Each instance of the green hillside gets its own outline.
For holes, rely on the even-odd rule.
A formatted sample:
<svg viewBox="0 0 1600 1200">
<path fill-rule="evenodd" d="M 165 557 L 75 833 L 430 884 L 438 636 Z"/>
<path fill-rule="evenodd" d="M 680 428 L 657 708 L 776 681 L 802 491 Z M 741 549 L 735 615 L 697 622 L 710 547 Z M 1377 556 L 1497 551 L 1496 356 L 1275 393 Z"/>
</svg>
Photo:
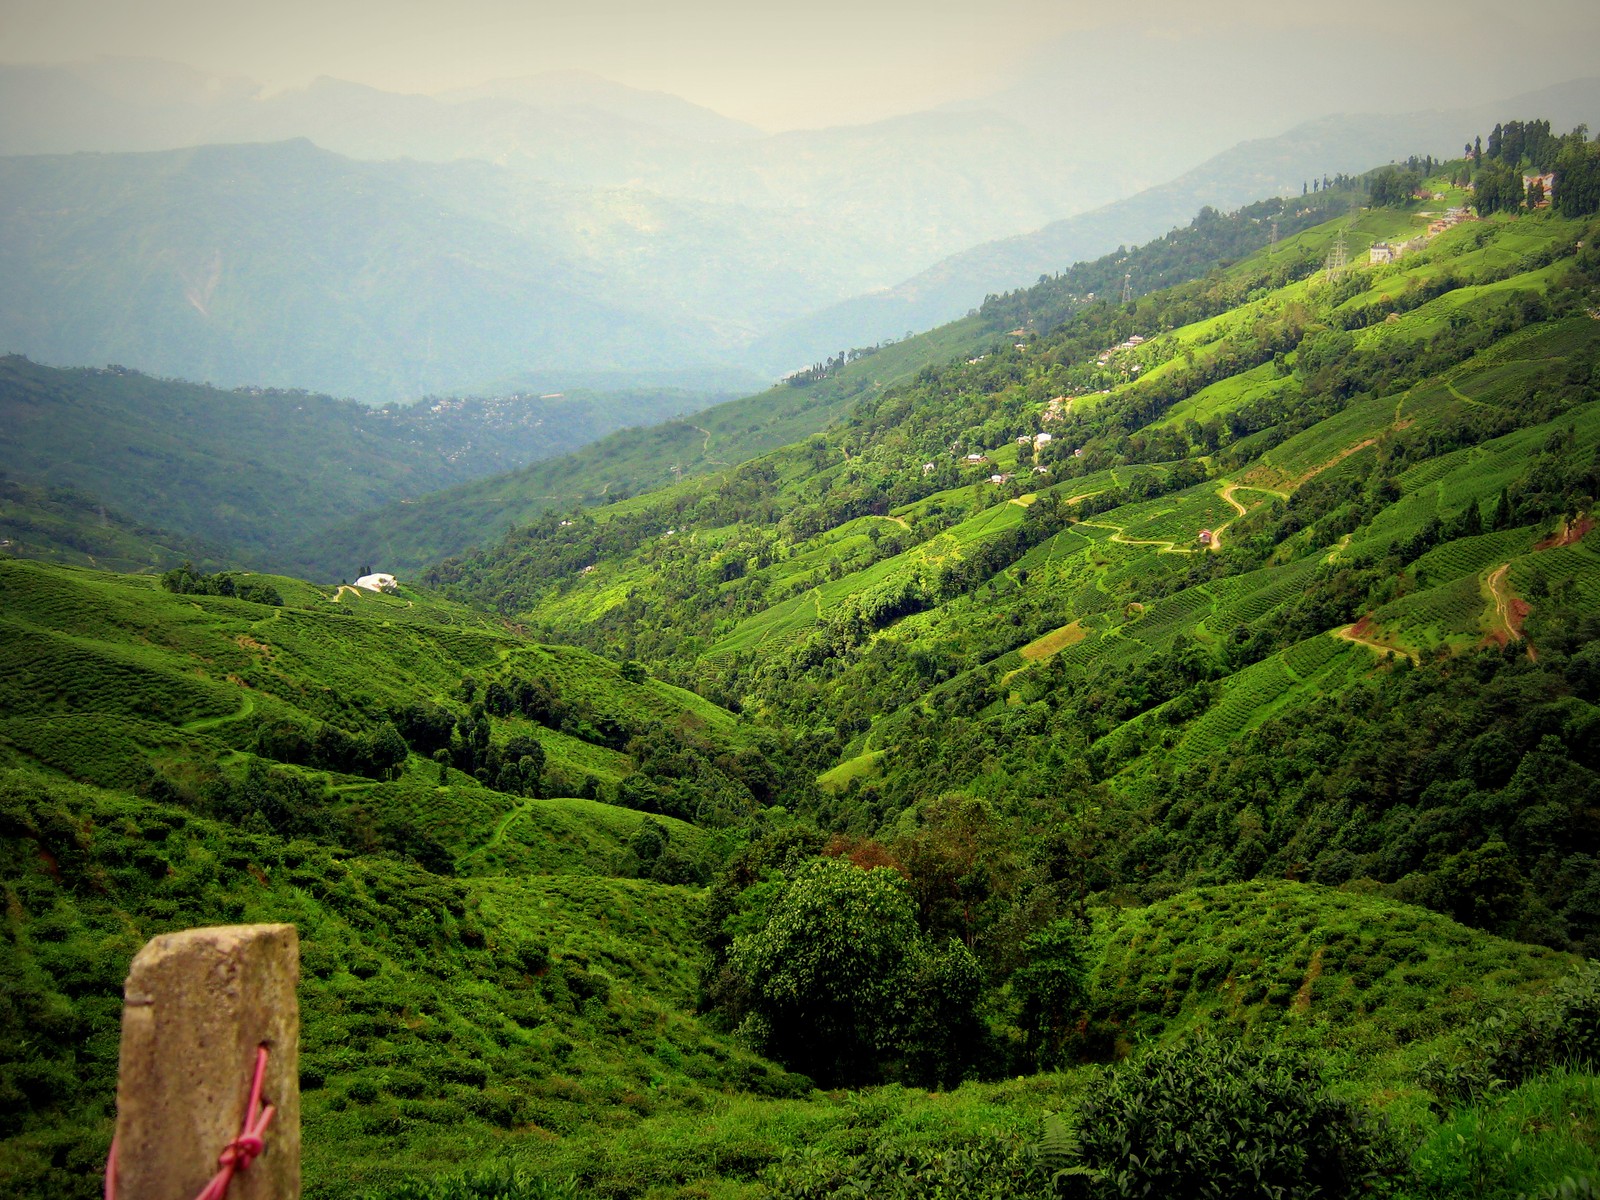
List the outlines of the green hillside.
<svg viewBox="0 0 1600 1200">
<path fill-rule="evenodd" d="M 87 494 L 64 486 L 35 487 L 0 477 L 0 552 L 13 556 L 132 573 L 164 569 L 186 559 L 207 567 L 225 564 L 225 555 L 221 549 L 128 519 Z"/>
<path fill-rule="evenodd" d="M 603 1195 L 782 1195 L 818 1163 L 792 1158 L 797 1144 L 845 1165 L 867 1152 L 946 1156 L 953 1137 L 1012 1155 L 1008 1176 L 1019 1189 L 1034 1178 L 1023 1159 L 1047 1111 L 1075 1101 L 1089 1080 L 1080 1070 L 1015 1084 L 973 1082 L 942 1096 L 890 1087 L 862 1107 L 752 1054 L 697 1009 L 705 914 L 771 845 L 817 845 L 773 809 L 732 829 L 703 811 L 698 825 L 587 799 L 548 799 L 501 790 L 423 755 L 427 705 L 466 719 L 482 712 L 492 751 L 529 732 L 546 750 L 543 785 L 579 776 L 613 796 L 605 771 L 665 796 L 672 781 L 650 738 L 674 738 L 680 755 L 720 750 L 793 807 L 816 804 L 783 755 L 749 758 L 764 737 L 694 697 L 576 651 L 532 645 L 492 619 L 414 594 L 330 594 L 287 578 L 253 577 L 284 599 L 282 606 L 164 591 L 152 580 L 13 561 L 0 565 L 5 656 L 0 791 L 9 908 L 1 1175 L 11 1194 L 88 1194 L 108 1135 L 120 982 L 131 954 L 154 932 L 209 921 L 293 920 L 303 935 L 303 1089 L 308 1195 L 391 1194 L 410 1175 L 501 1167 Z M 1289 1028 L 1386 1096 L 1396 1119 L 1431 1129 L 1415 1064 L 1453 1054 L 1457 1020 L 1542 990 L 1564 970 L 1564 956 L 1503 942 L 1377 899 L 1285 884 L 1186 894 L 1148 910 L 1099 910 L 1092 1018 L 1111 1046 L 1119 1029 L 1172 1037 L 1223 1012 L 1248 1014 L 1247 1027 Z M 358 740 L 387 712 L 412 742 L 403 761 L 299 762 L 285 727 L 298 723 L 314 748 L 338 744 L 326 724 Z M 542 723 L 495 712 L 504 682 L 524 673 L 549 685 Z M 1249 987 L 1264 972 L 1300 971 L 1314 955 L 1320 964 L 1309 1006 Z M 936 879 L 926 832 L 909 828 L 891 848 Z M 748 844 L 709 894 L 692 886 L 737 843 Z M 621 752 L 594 738 L 613 721 L 639 729 Z M 1022 881 L 1016 859 L 996 863 L 997 901 Z M 1411 997 L 1451 994 L 1419 1022 Z M 1235 940 L 1220 945 L 1206 921 L 1228 921 Z M 700 760 L 696 788 L 710 788 L 716 767 Z M 1421 953 L 1434 974 L 1413 976 L 1406 964 Z"/>
<path fill-rule="evenodd" d="M 14 355 L 0 358 L 0 456 L 12 485 L 56 492 L 55 498 L 10 496 L 7 509 L 25 508 L 29 526 L 15 526 L 14 552 L 31 557 L 100 556 L 108 567 L 172 566 L 182 558 L 225 557 L 265 569 L 294 569 L 326 578 L 354 577 L 360 554 L 347 561 L 325 548 L 323 530 L 360 512 L 569 451 L 618 428 L 697 409 L 721 397 L 674 387 L 440 399 L 379 409 L 300 391 L 251 388 L 231 391 L 144 375 L 118 367 L 60 370 Z M 158 536 L 159 548 L 118 547 L 97 509 L 103 504 L 136 522 L 178 533 Z M 202 554 L 184 547 L 183 539 L 213 544 Z M 64 508 L 63 488 L 80 494 Z M 94 514 L 74 518 L 73 504 Z"/>
<path fill-rule="evenodd" d="M 430 581 L 570 641 L 641 660 L 728 703 L 831 744 L 819 821 L 876 837 L 929 795 L 954 790 L 1025 811 L 1082 787 L 1099 797 L 1096 837 L 1119 849 L 1109 877 L 1129 897 L 1157 898 L 1170 888 L 1275 874 L 1375 887 L 1511 936 L 1591 953 L 1600 947 L 1587 876 L 1597 782 L 1588 645 L 1600 630 L 1590 509 L 1600 488 L 1596 226 L 1553 212 L 1438 223 L 1445 201 L 1409 201 L 1306 229 L 1200 279 L 1123 304 L 1082 305 L 1058 328 L 868 396 L 834 429 L 710 480 L 612 506 L 544 518 L 489 550 L 434 568 Z M 1515 897 L 1478 909 L 1457 878 L 1498 854 Z M 1260 762 L 1270 746 L 1332 727 L 1343 735 L 1290 768 Z M 1376 738 L 1427 764 L 1383 769 L 1352 748 Z M 1399 262 L 1368 265 L 1368 246 L 1422 238 Z M 1537 834 L 1524 806 L 1563 777 Z M 1453 722 L 1418 717 L 1416 704 L 1452 706 Z M 1425 187 L 1448 196 L 1459 164 Z M 1354 266 L 1325 270 L 1335 242 Z M 1456 833 L 1401 834 L 1404 820 Z M 1046 280 L 1035 307 L 1060 290 Z"/>
<path fill-rule="evenodd" d="M 1559 206 L 1443 221 L 1465 181 L 1600 152 L 1579 134 L 1516 154 L 1500 128 L 1488 163 L 1402 163 L 1334 189 L 1334 217 L 1310 204 L 1241 258 L 1203 254 L 1204 226 L 1153 249 L 1188 267 L 1173 286 L 1126 297 L 1051 277 L 938 335 L 818 369 L 765 427 L 741 401 L 696 430 L 703 461 L 723 436 L 757 456 L 608 503 L 594 493 L 550 512 L 514 478 L 496 495 L 533 519 L 390 594 L 196 567 L 136 576 L 0 558 L 0 841 L 7 901 L 0 1012 L 0 1180 L 8 1194 L 90 1196 L 109 1135 L 118 982 L 150 933 L 217 920 L 294 920 L 304 940 L 306 1195 L 398 1200 L 583 1196 L 662 1198 L 1385 1196 L 1487 1200 L 1589 1195 L 1600 1171 L 1600 478 L 1600 222 Z M 613 443 L 643 465 L 653 433 Z M 1395 262 L 1370 253 L 1419 237 Z M 1342 211 L 1358 182 L 1375 203 Z"/>
<path fill-rule="evenodd" d="M 272 588 L 281 605 L 166 590 L 154 579 L 0 559 L 0 787 L 11 920 L 4 1019 L 6 1137 L 0 1167 L 9 1195 L 43 1182 L 65 1154 L 102 1154 L 116 1052 L 117 993 L 130 954 L 153 932 L 209 920 L 294 920 L 304 939 L 308 1129 L 322 1128 L 307 1171 L 332 1196 L 350 1179 L 379 1179 L 396 1129 L 458 1127 L 467 1141 L 406 1154 L 410 1169 L 492 1147 L 505 1129 L 532 1124 L 564 1131 L 591 1124 L 589 1109 L 607 1095 L 635 1115 L 699 1102 L 708 1088 L 794 1091 L 786 1075 L 693 1022 L 696 884 L 714 869 L 724 828 L 791 797 L 784 748 L 695 696 L 576 650 L 536 645 L 496 620 L 407 590 L 393 596 L 313 587 L 285 577 L 234 575 L 235 583 Z M 694 779 L 693 806 L 683 807 L 684 779 Z M 365 1068 L 348 1070 L 356 1045 Z"/>
</svg>

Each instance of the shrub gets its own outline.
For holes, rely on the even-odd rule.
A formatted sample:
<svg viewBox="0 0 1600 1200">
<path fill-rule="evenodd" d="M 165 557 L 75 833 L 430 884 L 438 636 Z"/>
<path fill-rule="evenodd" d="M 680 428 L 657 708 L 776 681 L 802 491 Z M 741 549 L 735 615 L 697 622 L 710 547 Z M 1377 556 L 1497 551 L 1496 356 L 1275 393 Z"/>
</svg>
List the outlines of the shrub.
<svg viewBox="0 0 1600 1200">
<path fill-rule="evenodd" d="M 1367 1191 L 1401 1170 L 1403 1161 L 1385 1129 L 1353 1105 L 1329 1097 L 1317 1066 L 1291 1050 L 1202 1037 L 1149 1053 L 1114 1070 L 1103 1094 L 1082 1106 L 1078 1123 L 1084 1161 L 1102 1173 L 1090 1193 L 1102 1197 L 1162 1196 L 1168 1199 L 1270 1196 L 1281 1198 L 1340 1197 Z"/>
<path fill-rule="evenodd" d="M 954 940 L 941 948 L 920 936 L 906 882 L 890 868 L 862 870 L 841 859 L 825 859 L 807 866 L 784 890 L 761 929 L 735 937 L 728 966 L 749 1006 L 740 1033 L 749 1043 L 824 1084 L 872 1082 L 896 1056 L 923 1080 L 958 1078 L 969 1058 L 976 1024 L 972 1015 L 981 982 L 976 962 L 967 948 Z"/>
<path fill-rule="evenodd" d="M 767 1173 L 766 1182 L 772 1194 L 791 1200 L 993 1200 L 1021 1200 L 1052 1195 L 1035 1147 L 1020 1136 L 996 1133 L 954 1147 L 931 1149 L 885 1139 L 858 1156 L 841 1159 L 817 1149 L 793 1153 Z"/>
<path fill-rule="evenodd" d="M 1422 1083 L 1443 1102 L 1477 1099 L 1499 1089 L 1516 1086 L 1539 1073 L 1563 1066 L 1578 1070 L 1592 1070 L 1600 1065 L 1600 962 L 1581 963 L 1537 1000 L 1516 1009 L 1501 1008 L 1483 1017 L 1465 1031 L 1456 1057 L 1431 1057 L 1419 1072 Z"/>
</svg>

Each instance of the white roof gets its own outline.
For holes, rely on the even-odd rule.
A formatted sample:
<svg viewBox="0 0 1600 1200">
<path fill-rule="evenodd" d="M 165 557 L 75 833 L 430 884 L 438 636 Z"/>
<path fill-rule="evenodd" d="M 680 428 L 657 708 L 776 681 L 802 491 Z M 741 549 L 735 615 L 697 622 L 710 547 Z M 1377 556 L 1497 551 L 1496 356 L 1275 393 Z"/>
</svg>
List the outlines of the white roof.
<svg viewBox="0 0 1600 1200">
<path fill-rule="evenodd" d="M 360 577 L 355 582 L 354 586 L 368 590 L 381 591 L 389 587 L 397 586 L 398 581 L 392 574 L 384 573 L 375 573 Z"/>
</svg>

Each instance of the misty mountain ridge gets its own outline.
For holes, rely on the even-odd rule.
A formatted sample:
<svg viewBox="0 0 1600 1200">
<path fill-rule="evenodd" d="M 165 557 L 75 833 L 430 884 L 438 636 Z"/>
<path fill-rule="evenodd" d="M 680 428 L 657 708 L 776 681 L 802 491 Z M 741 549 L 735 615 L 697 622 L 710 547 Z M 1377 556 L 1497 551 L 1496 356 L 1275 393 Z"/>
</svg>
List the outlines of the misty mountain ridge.
<svg viewBox="0 0 1600 1200">
<path fill-rule="evenodd" d="M 381 150 L 380 137 L 403 138 L 399 118 L 413 119 L 411 157 L 469 157 L 472 137 L 506 136 L 493 119 L 516 110 L 531 130 L 558 114 L 578 128 L 607 129 L 615 136 L 631 124 L 662 138 L 712 141 L 760 136 L 759 130 L 678 97 L 632 88 L 587 72 L 551 72 L 457 89 L 437 97 L 392 92 L 324 75 L 294 87 L 272 90 L 241 76 L 220 75 L 161 59 L 103 58 L 88 62 L 50 65 L 0 64 L 0 94 L 7 102 L 0 118 L 0 146 L 5 154 L 178 149 L 204 143 L 314 135 L 302 122 L 326 123 L 321 133 L 375 139 L 366 150 Z M 429 141 L 451 125 L 464 144 L 428 153 Z M 473 135 L 471 118 L 484 121 L 492 130 Z M 449 120 L 450 109 L 467 119 Z"/>
<path fill-rule="evenodd" d="M 1600 120 L 1600 77 L 1573 80 L 1490 104 L 1454 111 L 1426 111 L 1390 116 L 1367 113 L 1331 115 L 1307 121 L 1280 135 L 1241 142 L 1176 178 L 1107 205 L 1051 223 L 1040 229 L 968 248 L 888 289 L 856 297 L 810 316 L 761 340 L 753 350 L 766 361 L 783 361 L 827 346 L 864 345 L 955 319 L 984 296 L 1024 287 L 1066 265 L 1158 236 L 1185 223 L 1202 206 L 1227 211 L 1265 196 L 1292 196 L 1308 182 L 1328 174 L 1363 171 L 1376 162 L 1417 154 L 1454 155 L 1468 135 L 1492 127 L 1499 112 L 1545 112 L 1561 130 Z"/>
<path fill-rule="evenodd" d="M 1264 195 L 1292 194 L 1302 180 L 1412 152 L 1453 153 L 1497 111 L 1542 111 L 1567 124 L 1600 112 L 1600 83 L 1582 80 L 1486 109 L 1324 118 L 1239 145 L 1135 197 L 1143 99 L 1130 98 L 1127 121 L 1053 128 L 1037 81 L 988 108 L 917 113 L 865 125 L 764 135 L 692 105 L 576 72 L 501 81 L 436 97 L 399 95 L 330 78 L 268 96 L 252 83 L 146 61 L 111 60 L 81 67 L 0 67 L 0 148 L 85 146 L 98 137 L 144 142 L 191 135 L 206 121 L 229 136 L 290 140 L 133 154 L 21 156 L 0 160 L 0 262 L 11 285 L 0 304 L 0 347 L 60 365 L 110 362 L 225 386 L 307 387 L 375 402 L 485 389 L 532 372 L 743 371 L 770 379 L 851 346 L 867 346 L 959 316 L 985 297 L 1184 224 L 1203 204 L 1227 210 Z M 1101 149 L 1120 138 L 1122 158 Z"/>
</svg>

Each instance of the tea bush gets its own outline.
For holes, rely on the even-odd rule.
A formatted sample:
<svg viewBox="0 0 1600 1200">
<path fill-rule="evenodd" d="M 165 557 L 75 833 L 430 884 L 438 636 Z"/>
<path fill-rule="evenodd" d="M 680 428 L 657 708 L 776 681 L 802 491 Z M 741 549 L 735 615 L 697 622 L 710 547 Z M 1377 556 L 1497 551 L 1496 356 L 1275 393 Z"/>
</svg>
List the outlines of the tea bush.
<svg viewBox="0 0 1600 1200">
<path fill-rule="evenodd" d="M 1202 1037 L 1153 1051 L 1112 1071 L 1104 1093 L 1090 1098 L 1078 1112 L 1083 1159 L 1102 1174 L 1087 1193 L 1097 1198 L 1159 1196 L 1169 1199 L 1270 1196 L 1291 1200 L 1364 1194 L 1398 1176 L 1405 1161 L 1385 1127 L 1354 1105 L 1329 1096 L 1317 1065 L 1303 1055 L 1287 1049 Z"/>
</svg>

